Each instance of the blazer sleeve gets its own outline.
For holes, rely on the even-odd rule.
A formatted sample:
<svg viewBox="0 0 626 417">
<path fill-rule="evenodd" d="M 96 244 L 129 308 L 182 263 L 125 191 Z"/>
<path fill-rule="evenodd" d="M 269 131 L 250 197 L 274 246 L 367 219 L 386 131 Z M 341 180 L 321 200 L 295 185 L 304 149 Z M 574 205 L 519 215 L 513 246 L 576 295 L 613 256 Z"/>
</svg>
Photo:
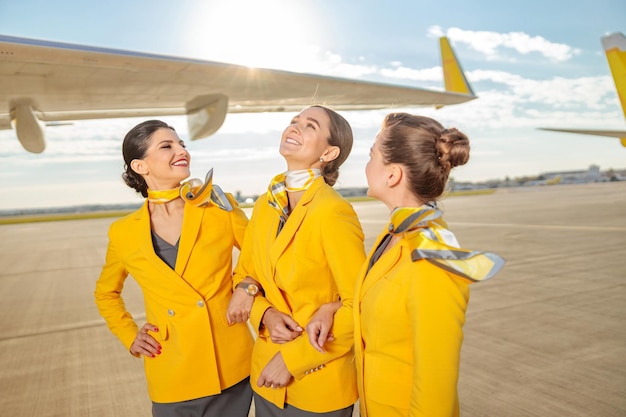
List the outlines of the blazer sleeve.
<svg viewBox="0 0 626 417">
<path fill-rule="evenodd" d="M 352 305 L 356 280 L 365 257 L 364 246 L 364 235 L 358 218 L 351 205 L 344 200 L 341 204 L 329 205 L 322 224 L 322 240 L 323 254 L 327 261 L 338 292 L 335 296 L 335 300 L 340 299 L 342 304 L 335 314 L 332 330 L 335 340 L 325 345 L 326 353 L 322 354 L 313 348 L 305 335 L 290 342 L 281 345 L 281 353 L 289 371 L 295 378 L 299 379 L 305 376 L 307 371 L 347 354 L 353 348 L 353 328 Z"/>
<path fill-rule="evenodd" d="M 237 202 L 232 195 L 231 193 L 225 194 L 233 207 L 233 209 L 231 212 L 231 218 L 233 233 L 235 240 L 235 246 L 240 250 L 242 249 L 245 233 L 248 223 L 248 219 L 244 212 L 239 206 Z"/>
<path fill-rule="evenodd" d="M 237 286 L 246 276 L 250 276 L 256 279 L 256 275 L 254 265 L 253 249 L 254 237 L 254 231 L 257 223 L 255 214 L 257 201 L 253 213 L 245 228 L 243 235 L 243 240 L 239 244 L 240 253 L 233 272 L 233 292 Z"/>
<path fill-rule="evenodd" d="M 94 294 L 97 307 L 101 315 L 105 320 L 112 333 L 117 336 L 125 347 L 129 349 L 135 338 L 139 329 L 131 315 L 126 309 L 121 294 L 125 281 L 128 275 L 127 271 L 118 255 L 114 239 L 110 230 L 109 232 L 109 241 L 106 256 L 105 264 L 97 281 Z"/>
<path fill-rule="evenodd" d="M 247 275 L 260 282 L 254 266 L 254 247 L 255 231 L 257 222 L 256 217 L 253 213 L 246 227 L 242 244 L 240 248 L 240 252 L 238 260 L 233 273 L 233 292 L 239 283 L 243 281 Z M 261 293 L 255 297 L 249 319 L 252 327 L 255 331 L 260 333 L 261 325 L 261 320 L 265 312 L 271 305 L 267 299 Z M 257 204 L 262 204 L 258 201 L 263 199 L 259 198 L 255 206 L 255 212 Z"/>
<path fill-rule="evenodd" d="M 413 360 L 414 366 L 410 402 L 409 416 L 440 417 L 458 415 L 459 407 L 457 389 L 463 333 L 462 331 L 469 294 L 469 289 L 466 283 L 424 260 L 412 264 L 408 279 L 408 312 L 411 322 L 410 330 L 414 341 Z"/>
</svg>

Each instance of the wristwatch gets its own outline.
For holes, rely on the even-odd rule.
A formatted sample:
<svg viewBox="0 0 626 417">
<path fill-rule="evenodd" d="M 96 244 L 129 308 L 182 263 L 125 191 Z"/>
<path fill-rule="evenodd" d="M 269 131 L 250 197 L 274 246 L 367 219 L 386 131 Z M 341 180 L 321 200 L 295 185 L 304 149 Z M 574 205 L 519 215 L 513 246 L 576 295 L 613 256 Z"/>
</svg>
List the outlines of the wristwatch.
<svg viewBox="0 0 626 417">
<path fill-rule="evenodd" d="M 235 287 L 244 289 L 247 294 L 252 297 L 256 296 L 259 292 L 260 291 L 259 286 L 253 283 L 241 282 Z"/>
</svg>

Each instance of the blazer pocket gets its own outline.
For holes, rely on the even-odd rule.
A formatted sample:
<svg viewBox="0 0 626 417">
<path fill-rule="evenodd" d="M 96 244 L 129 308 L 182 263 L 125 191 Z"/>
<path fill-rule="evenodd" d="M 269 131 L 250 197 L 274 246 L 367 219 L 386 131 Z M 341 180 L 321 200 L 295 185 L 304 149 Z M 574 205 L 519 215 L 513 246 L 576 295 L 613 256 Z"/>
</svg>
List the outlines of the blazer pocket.
<svg viewBox="0 0 626 417">
<path fill-rule="evenodd" d="M 169 327 L 166 321 L 162 320 L 155 320 L 157 319 L 150 321 L 149 322 L 155 325 L 159 330 L 158 332 L 149 332 L 149 334 L 153 336 L 157 341 L 165 341 L 169 339 Z"/>
<path fill-rule="evenodd" d="M 158 332 L 154 332 L 153 335 L 157 340 L 162 341 L 167 341 L 169 338 L 169 326 L 165 323 L 164 323 L 157 326 L 159 330 Z"/>
<path fill-rule="evenodd" d="M 225 327 L 230 327 L 226 318 L 226 314 L 228 311 L 228 303 L 224 304 L 213 303 L 207 302 L 209 310 L 209 315 L 212 321 L 217 323 L 217 322 L 221 323 Z M 217 321 L 216 318 L 216 314 L 217 316 Z"/>
</svg>

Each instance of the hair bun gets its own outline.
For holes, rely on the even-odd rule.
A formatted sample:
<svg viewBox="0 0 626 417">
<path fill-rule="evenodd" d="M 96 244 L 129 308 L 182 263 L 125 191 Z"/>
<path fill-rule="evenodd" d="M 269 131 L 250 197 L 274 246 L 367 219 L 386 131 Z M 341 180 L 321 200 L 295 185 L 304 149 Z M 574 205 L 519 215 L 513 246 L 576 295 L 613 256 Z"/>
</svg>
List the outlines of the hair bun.
<svg viewBox="0 0 626 417">
<path fill-rule="evenodd" d="M 444 169 L 449 170 L 457 166 L 463 165 L 467 163 L 469 159 L 469 140 L 465 134 L 455 128 L 443 129 L 437 140 L 436 145 L 439 156 L 440 163 Z"/>
</svg>

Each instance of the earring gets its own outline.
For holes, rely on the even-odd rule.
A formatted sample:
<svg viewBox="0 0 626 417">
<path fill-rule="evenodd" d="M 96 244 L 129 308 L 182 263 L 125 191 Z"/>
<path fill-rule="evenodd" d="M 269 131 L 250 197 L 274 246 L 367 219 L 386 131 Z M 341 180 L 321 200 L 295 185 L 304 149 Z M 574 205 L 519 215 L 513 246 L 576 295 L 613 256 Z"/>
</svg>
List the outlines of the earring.
<svg viewBox="0 0 626 417">
<path fill-rule="evenodd" d="M 321 157 L 318 159 L 320 160 L 318 161 L 323 163 L 324 161 L 323 157 Z"/>
</svg>

